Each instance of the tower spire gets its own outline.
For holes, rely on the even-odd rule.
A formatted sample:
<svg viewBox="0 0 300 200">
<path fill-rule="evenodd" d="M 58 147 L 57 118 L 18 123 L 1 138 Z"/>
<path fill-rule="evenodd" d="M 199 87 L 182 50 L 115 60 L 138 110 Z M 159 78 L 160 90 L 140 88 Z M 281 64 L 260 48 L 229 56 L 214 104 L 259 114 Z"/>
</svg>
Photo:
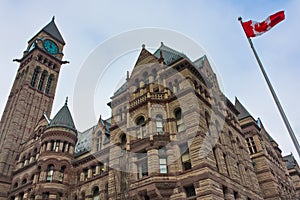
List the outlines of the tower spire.
<svg viewBox="0 0 300 200">
<path fill-rule="evenodd" d="M 68 102 L 68 97 L 67 95 L 65 102 L 65 106 L 67 106 Z"/>
</svg>

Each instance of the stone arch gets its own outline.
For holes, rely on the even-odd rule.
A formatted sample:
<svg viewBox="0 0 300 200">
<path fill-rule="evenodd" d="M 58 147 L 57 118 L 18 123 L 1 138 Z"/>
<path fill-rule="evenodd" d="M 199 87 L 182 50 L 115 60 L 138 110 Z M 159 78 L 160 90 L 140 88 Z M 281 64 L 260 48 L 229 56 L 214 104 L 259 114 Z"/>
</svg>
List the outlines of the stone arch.
<svg viewBox="0 0 300 200">
<path fill-rule="evenodd" d="M 41 70 L 40 66 L 37 66 L 34 70 L 31 80 L 30 85 L 31 87 L 35 87 L 36 82 L 38 75 L 39 74 Z"/>
</svg>

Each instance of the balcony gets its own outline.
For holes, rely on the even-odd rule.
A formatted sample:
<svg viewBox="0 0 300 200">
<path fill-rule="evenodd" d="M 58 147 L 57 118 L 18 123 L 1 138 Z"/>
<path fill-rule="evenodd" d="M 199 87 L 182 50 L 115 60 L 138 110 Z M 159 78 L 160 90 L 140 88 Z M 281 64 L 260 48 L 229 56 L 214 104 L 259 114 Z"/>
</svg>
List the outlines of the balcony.
<svg viewBox="0 0 300 200">
<path fill-rule="evenodd" d="M 131 109 L 148 102 L 151 101 L 159 101 L 164 99 L 164 93 L 162 92 L 148 92 L 134 99 L 129 102 L 130 108 Z"/>
</svg>

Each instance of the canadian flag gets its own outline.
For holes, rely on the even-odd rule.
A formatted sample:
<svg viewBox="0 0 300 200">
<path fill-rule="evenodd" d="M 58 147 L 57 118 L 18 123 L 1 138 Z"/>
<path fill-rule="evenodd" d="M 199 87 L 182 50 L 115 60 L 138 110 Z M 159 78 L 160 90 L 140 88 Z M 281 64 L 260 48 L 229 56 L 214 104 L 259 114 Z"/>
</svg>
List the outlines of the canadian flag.
<svg viewBox="0 0 300 200">
<path fill-rule="evenodd" d="M 277 24 L 285 19 L 284 11 L 280 11 L 270 16 L 265 20 L 261 22 L 257 22 L 250 20 L 246 22 L 242 22 L 242 25 L 247 37 L 249 38 L 258 36 L 264 33 L 269 30 Z"/>
</svg>

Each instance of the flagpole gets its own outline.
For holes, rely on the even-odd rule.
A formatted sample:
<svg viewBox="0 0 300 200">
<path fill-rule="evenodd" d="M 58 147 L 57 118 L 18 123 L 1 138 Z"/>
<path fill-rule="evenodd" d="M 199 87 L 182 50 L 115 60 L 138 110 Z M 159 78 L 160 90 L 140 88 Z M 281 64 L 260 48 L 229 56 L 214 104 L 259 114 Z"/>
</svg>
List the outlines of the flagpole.
<svg viewBox="0 0 300 200">
<path fill-rule="evenodd" d="M 270 91 L 276 104 L 279 111 L 287 129 L 295 147 L 297 151 L 299 157 L 300 159 L 300 148 L 299 143 L 288 120 L 286 115 L 283 109 L 270 81 L 265 70 L 261 61 L 255 49 L 251 39 L 250 37 L 248 38 L 247 36 L 248 41 L 253 52 L 257 61 L 261 71 L 266 81 Z M 238 19 L 242 26 L 242 19 L 240 16 Z"/>
</svg>

